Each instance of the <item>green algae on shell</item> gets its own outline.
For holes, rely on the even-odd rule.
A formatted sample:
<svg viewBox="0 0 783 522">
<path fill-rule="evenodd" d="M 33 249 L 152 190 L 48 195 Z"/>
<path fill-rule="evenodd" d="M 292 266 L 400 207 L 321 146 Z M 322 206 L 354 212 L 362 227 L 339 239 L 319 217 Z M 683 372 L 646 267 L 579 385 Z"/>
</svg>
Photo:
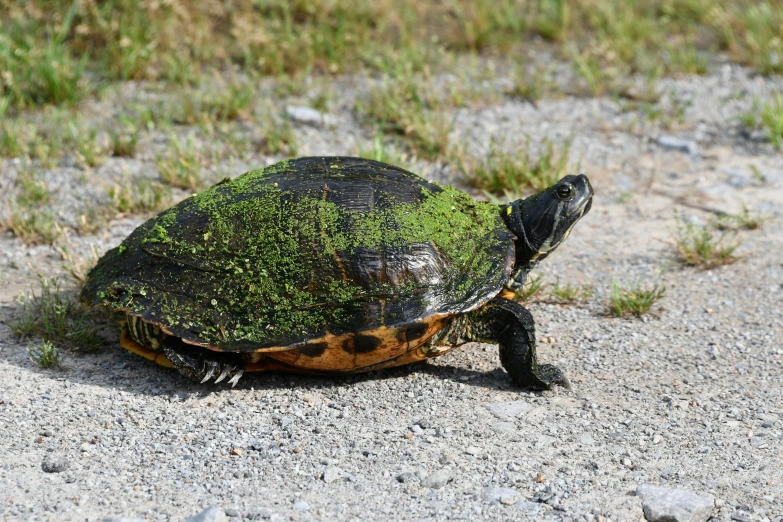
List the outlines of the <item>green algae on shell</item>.
<svg viewBox="0 0 783 522">
<path fill-rule="evenodd" d="M 477 201 L 454 188 L 437 185 L 405 171 L 381 163 L 353 158 L 304 158 L 249 172 L 233 180 L 228 180 L 183 201 L 141 225 L 118 247 L 108 252 L 89 275 L 83 294 L 87 300 L 138 315 L 188 342 L 225 350 L 253 350 L 299 343 L 331 333 L 339 334 L 414 322 L 433 315 L 460 313 L 477 307 L 496 295 L 508 279 L 513 260 L 513 239 L 500 218 L 497 205 Z"/>
</svg>

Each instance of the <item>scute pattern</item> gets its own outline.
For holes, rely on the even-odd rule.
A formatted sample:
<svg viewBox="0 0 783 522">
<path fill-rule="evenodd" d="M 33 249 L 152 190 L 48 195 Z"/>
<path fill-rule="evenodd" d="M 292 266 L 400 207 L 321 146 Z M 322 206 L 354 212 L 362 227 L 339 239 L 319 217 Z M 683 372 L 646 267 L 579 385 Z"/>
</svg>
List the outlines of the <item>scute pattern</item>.
<svg viewBox="0 0 783 522">
<path fill-rule="evenodd" d="M 352 341 L 352 359 L 392 345 L 370 342 L 382 327 L 399 335 L 398 326 L 416 324 L 436 315 L 445 316 L 477 308 L 500 292 L 514 264 L 513 237 L 502 222 L 494 205 L 475 201 L 462 192 L 435 184 L 396 167 L 358 158 L 305 158 L 250 172 L 191 197 L 144 223 L 116 248 L 103 257 L 89 275 L 82 295 L 86 301 L 125 311 L 188 343 L 223 351 L 280 351 L 297 348 L 299 358 L 337 357 L 331 346 L 318 356 L 319 338 L 363 334 Z M 409 344 L 408 338 L 394 346 Z"/>
</svg>

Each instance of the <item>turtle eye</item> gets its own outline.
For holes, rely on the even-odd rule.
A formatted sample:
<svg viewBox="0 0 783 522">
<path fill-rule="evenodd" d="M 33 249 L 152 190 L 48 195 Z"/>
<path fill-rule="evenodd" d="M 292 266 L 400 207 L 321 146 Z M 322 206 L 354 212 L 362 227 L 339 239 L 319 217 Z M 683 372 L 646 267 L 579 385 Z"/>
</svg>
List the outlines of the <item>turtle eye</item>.
<svg viewBox="0 0 783 522">
<path fill-rule="evenodd" d="M 574 186 L 569 183 L 565 183 L 560 185 L 556 188 L 556 193 L 559 198 L 563 199 L 567 199 L 573 196 L 576 191 Z"/>
</svg>

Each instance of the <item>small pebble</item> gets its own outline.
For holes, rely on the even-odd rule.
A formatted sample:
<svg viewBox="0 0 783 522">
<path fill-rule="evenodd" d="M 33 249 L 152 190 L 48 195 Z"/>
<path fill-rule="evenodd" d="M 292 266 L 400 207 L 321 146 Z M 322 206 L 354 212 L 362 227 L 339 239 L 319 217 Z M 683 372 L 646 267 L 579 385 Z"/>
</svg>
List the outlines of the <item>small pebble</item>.
<svg viewBox="0 0 783 522">
<path fill-rule="evenodd" d="M 640 484 L 635 492 L 640 499 L 646 520 L 650 522 L 706 522 L 711 516 L 714 506 L 714 498 L 710 495 L 700 495 L 684 489 L 661 487 L 650 484 Z"/>
<path fill-rule="evenodd" d="M 667 135 L 664 135 L 659 137 L 656 143 L 663 148 L 681 151 L 692 155 L 698 153 L 698 145 L 693 140 L 686 140 Z"/>
<path fill-rule="evenodd" d="M 417 480 L 417 478 L 415 474 L 411 472 L 404 472 L 398 475 L 397 474 L 396 480 L 401 483 L 409 483 L 412 481 Z"/>
<path fill-rule="evenodd" d="M 313 108 L 305 106 L 298 106 L 290 105 L 285 107 L 286 115 L 295 121 L 302 123 L 314 125 L 321 125 L 329 122 L 329 118 L 319 111 Z"/>
<path fill-rule="evenodd" d="M 47 455 L 44 459 L 41 466 L 43 471 L 47 473 L 59 473 L 64 471 L 68 468 L 69 464 L 68 460 L 64 457 L 58 457 L 51 455 Z"/>
<path fill-rule="evenodd" d="M 501 487 L 485 487 L 482 492 L 482 496 L 485 501 L 489 503 L 496 502 L 506 505 L 510 505 L 520 500 L 521 496 L 520 492 L 511 488 Z"/>
<path fill-rule="evenodd" d="M 434 489 L 439 489 L 443 487 L 452 480 L 451 472 L 446 469 L 441 469 L 430 474 L 422 481 L 421 486 Z"/>
</svg>

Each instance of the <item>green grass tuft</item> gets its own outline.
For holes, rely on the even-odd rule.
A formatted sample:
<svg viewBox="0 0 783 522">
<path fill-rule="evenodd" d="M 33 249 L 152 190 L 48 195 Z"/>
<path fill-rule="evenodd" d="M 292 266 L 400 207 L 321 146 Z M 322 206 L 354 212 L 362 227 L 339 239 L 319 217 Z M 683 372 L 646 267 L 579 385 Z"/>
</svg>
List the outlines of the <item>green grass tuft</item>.
<svg viewBox="0 0 783 522">
<path fill-rule="evenodd" d="M 77 60 L 72 48 L 67 43 L 67 37 L 75 12 L 76 3 L 72 3 L 70 8 L 64 13 L 64 19 L 60 27 L 44 30 L 36 24 L 22 18 L 6 19 L 0 23 L 0 83 L 0 95 L 6 107 L 22 108 L 39 105 L 72 103 L 81 100 L 90 90 L 90 86 L 86 79 L 85 72 L 87 61 L 85 56 Z M 0 19 L 4 9 L 0 7 Z"/>
<path fill-rule="evenodd" d="M 766 131 L 769 139 L 775 149 L 780 150 L 783 143 L 783 95 L 776 93 L 772 103 L 762 103 L 760 109 L 760 116 L 761 124 Z"/>
<path fill-rule="evenodd" d="M 135 126 L 126 123 L 120 128 L 112 127 L 108 130 L 110 142 L 110 152 L 113 157 L 132 157 L 135 153 L 139 138 L 140 132 Z"/>
<path fill-rule="evenodd" d="M 403 168 L 408 168 L 405 155 L 398 153 L 396 149 L 391 147 L 383 140 L 383 135 L 380 131 L 373 139 L 371 147 L 366 149 L 360 147 L 358 150 L 358 156 L 361 157 L 397 166 Z"/>
<path fill-rule="evenodd" d="M 430 159 L 445 153 L 448 148 L 448 139 L 452 126 L 451 120 L 445 113 L 445 103 L 428 83 L 428 77 L 410 77 L 392 80 L 388 78 L 380 85 L 372 89 L 368 99 L 358 102 L 357 109 L 371 122 L 385 132 L 402 136 L 413 149 Z"/>
<path fill-rule="evenodd" d="M 535 277 L 528 277 L 525 283 L 522 287 L 515 291 L 515 299 L 522 301 L 528 301 L 540 293 L 544 285 L 543 282 L 543 274 L 540 274 Z"/>
<path fill-rule="evenodd" d="M 54 211 L 49 205 L 51 198 L 51 194 L 44 182 L 40 180 L 37 171 L 31 168 L 24 168 L 17 174 L 16 185 L 16 191 L 8 200 L 4 215 L 0 215 L 0 229 L 9 230 L 27 245 L 44 244 L 52 244 L 60 235 L 62 231 Z"/>
<path fill-rule="evenodd" d="M 507 152 L 499 148 L 495 142 L 491 140 L 488 154 L 483 159 L 467 154 L 463 150 L 455 152 L 453 156 L 459 169 L 465 176 L 468 182 L 480 189 L 494 195 L 518 195 L 523 189 L 530 188 L 539 191 L 555 183 L 571 170 L 579 169 L 568 165 L 568 158 L 571 142 L 567 140 L 559 151 L 550 140 L 544 140 L 539 154 L 535 155 L 531 150 L 529 139 L 525 146 L 513 152 Z"/>
<path fill-rule="evenodd" d="M 741 243 L 735 240 L 728 240 L 724 231 L 717 237 L 705 226 L 682 223 L 678 218 L 675 236 L 675 242 L 681 263 L 692 266 L 700 266 L 707 269 L 734 263 L 739 259 L 734 253 Z"/>
<path fill-rule="evenodd" d="M 538 66 L 531 70 L 523 66 L 517 65 L 512 70 L 512 77 L 511 75 L 512 86 L 504 91 L 507 96 L 517 97 L 535 104 L 535 102 L 541 99 L 544 95 L 557 89 L 551 78 L 551 72 L 544 67 Z"/>
<path fill-rule="evenodd" d="M 751 130 L 761 129 L 765 132 L 769 141 L 775 149 L 780 150 L 783 143 L 783 95 L 776 93 L 771 103 L 761 102 L 758 99 L 754 100 L 752 108 L 747 112 L 739 116 L 738 119 L 742 125 Z"/>
<path fill-rule="evenodd" d="M 107 192 L 111 208 L 116 212 L 126 214 L 148 213 L 160 210 L 169 204 L 171 197 L 171 188 L 146 178 L 137 178 L 132 180 L 130 176 L 126 175 L 121 183 L 116 183 L 108 187 Z"/>
<path fill-rule="evenodd" d="M 260 144 L 260 150 L 265 154 L 275 155 L 282 154 L 288 157 L 293 157 L 297 155 L 298 146 L 293 128 L 289 119 L 284 116 L 275 119 L 271 108 L 261 120 L 259 134 L 262 136 Z"/>
<path fill-rule="evenodd" d="M 710 223 L 719 230 L 725 231 L 750 230 L 758 230 L 768 218 L 751 212 L 747 205 L 743 203 L 741 212 L 734 214 L 721 214 Z"/>
<path fill-rule="evenodd" d="M 593 289 L 587 285 L 573 285 L 569 283 L 562 285 L 558 281 L 552 285 L 551 296 L 556 302 L 563 304 L 571 304 L 585 302 L 594 295 Z"/>
<path fill-rule="evenodd" d="M 57 368 L 61 368 L 61 356 L 58 347 L 53 344 L 48 340 L 44 340 L 41 344 L 35 344 L 27 348 L 28 355 L 35 364 L 46 369 Z"/>
<path fill-rule="evenodd" d="M 66 348 L 72 351 L 93 351 L 102 344 L 98 334 L 98 327 L 94 316 L 95 312 L 87 308 L 77 300 L 75 296 L 63 290 L 58 279 L 39 276 L 39 288 L 38 292 L 31 288 L 30 292 L 20 292 L 17 302 L 20 308 L 17 317 L 8 324 L 15 334 L 23 338 L 37 337 L 57 348 Z"/>
<path fill-rule="evenodd" d="M 70 138 L 76 147 L 76 157 L 82 164 L 88 167 L 95 167 L 101 165 L 103 161 L 102 151 L 98 144 L 98 129 L 92 126 L 88 129 L 72 124 L 70 128 L 71 135 Z"/>
<path fill-rule="evenodd" d="M 616 281 L 613 285 L 612 293 L 606 307 L 607 312 L 611 315 L 617 317 L 623 317 L 631 315 L 636 317 L 640 317 L 649 311 L 654 303 L 661 299 L 665 293 L 665 287 L 656 285 L 651 288 L 643 288 L 640 284 L 630 288 L 622 288 Z"/>
<path fill-rule="evenodd" d="M 207 182 L 203 176 L 204 167 L 202 158 L 197 149 L 194 138 L 191 134 L 185 141 L 180 140 L 177 136 L 172 134 L 171 139 L 171 146 L 167 152 L 156 157 L 156 163 L 163 183 L 173 187 L 197 191 L 204 187 Z"/>
</svg>

